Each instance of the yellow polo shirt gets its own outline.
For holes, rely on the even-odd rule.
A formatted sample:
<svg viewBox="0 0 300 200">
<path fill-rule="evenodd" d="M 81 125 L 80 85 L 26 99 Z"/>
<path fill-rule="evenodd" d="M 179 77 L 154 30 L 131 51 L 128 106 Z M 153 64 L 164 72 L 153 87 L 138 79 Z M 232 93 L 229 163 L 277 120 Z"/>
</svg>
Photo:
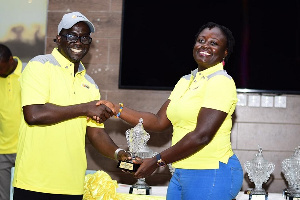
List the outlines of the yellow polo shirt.
<svg viewBox="0 0 300 200">
<path fill-rule="evenodd" d="M 232 125 L 232 121 L 231 117 L 235 109 L 237 101 L 236 87 L 232 78 L 223 70 L 223 66 L 221 63 L 200 72 L 196 69 L 192 73 L 181 78 L 176 85 L 169 98 L 171 100 L 167 109 L 167 115 L 173 126 L 173 131 L 172 146 L 180 140 L 188 133 L 192 131 L 196 128 L 198 113 L 202 107 L 209 108 L 222 111 L 228 114 L 225 120 L 210 143 L 194 154 L 184 159 L 173 163 L 173 168 L 192 169 L 215 169 L 219 168 L 219 161 L 227 164 L 229 157 L 233 156 L 230 139 Z"/>
<path fill-rule="evenodd" d="M 90 120 L 87 122 L 86 116 L 82 116 L 51 125 L 29 126 L 22 117 L 21 121 L 19 142 L 16 161 L 16 165 L 13 186 L 19 188 L 39 192 L 57 194 L 65 194 L 78 195 L 83 194 L 83 189 L 85 172 L 87 165 L 85 150 L 85 142 L 86 126 L 104 128 L 104 124 L 98 124 Z M 68 60 L 55 48 L 51 54 L 37 56 L 30 61 L 23 72 L 20 80 L 21 84 L 22 107 L 28 105 L 49 103 L 61 106 L 65 106 L 89 102 L 100 99 L 99 89 L 91 77 L 87 75 L 84 67 L 81 63 L 77 72 L 74 77 L 74 64 Z"/>
<path fill-rule="evenodd" d="M 0 77 L 0 97 L 1 95 L 0 102 L 0 154 L 12 154 L 17 152 L 18 135 L 21 117 L 21 95 L 19 79 L 22 71 L 22 62 L 17 56 L 12 57 L 19 62 L 14 72 L 5 78 Z"/>
</svg>

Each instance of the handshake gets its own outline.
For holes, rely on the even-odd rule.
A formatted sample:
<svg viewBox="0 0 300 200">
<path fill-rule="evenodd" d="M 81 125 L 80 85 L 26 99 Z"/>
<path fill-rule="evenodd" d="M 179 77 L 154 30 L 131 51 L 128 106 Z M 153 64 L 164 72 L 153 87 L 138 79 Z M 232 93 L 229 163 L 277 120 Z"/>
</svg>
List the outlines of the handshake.
<svg viewBox="0 0 300 200">
<path fill-rule="evenodd" d="M 110 102 L 105 100 L 100 100 L 98 101 L 93 101 L 86 104 L 89 105 L 85 108 L 87 108 L 87 118 L 88 120 L 91 119 L 95 120 L 98 123 L 102 123 L 104 122 L 111 117 L 114 116 L 114 115 L 119 117 L 118 114 L 119 113 L 123 110 L 122 109 Z"/>
</svg>

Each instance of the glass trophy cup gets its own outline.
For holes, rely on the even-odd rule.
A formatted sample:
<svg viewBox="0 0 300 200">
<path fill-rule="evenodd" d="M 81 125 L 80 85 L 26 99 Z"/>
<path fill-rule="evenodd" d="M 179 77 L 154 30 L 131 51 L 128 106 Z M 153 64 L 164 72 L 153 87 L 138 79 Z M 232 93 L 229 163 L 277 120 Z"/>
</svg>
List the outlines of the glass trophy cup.
<svg viewBox="0 0 300 200">
<path fill-rule="evenodd" d="M 146 158 L 150 158 L 154 156 L 155 155 L 153 151 L 147 146 L 147 143 L 150 138 L 150 135 L 144 130 L 143 125 L 143 120 L 141 117 L 138 124 L 133 128 L 126 131 L 126 137 L 129 149 L 129 153 L 130 152 L 133 159 L 136 157 L 142 158 L 142 159 Z M 129 192 L 131 194 L 139 194 L 150 195 L 151 191 L 151 187 L 145 182 L 145 178 L 139 178 L 136 183 L 131 186 Z M 128 169 L 133 172 L 137 170 L 139 166 L 138 166 L 131 161 L 126 164 Z M 119 166 L 119 168 L 122 168 L 122 161 Z M 128 166 L 133 166 L 131 167 L 128 168 Z"/>
<path fill-rule="evenodd" d="M 255 188 L 251 190 L 249 196 L 249 200 L 266 200 L 268 199 L 268 195 L 266 191 L 262 188 L 262 184 L 267 182 L 268 178 L 269 180 L 270 174 L 274 171 L 275 167 L 276 166 L 272 163 L 265 160 L 262 153 L 262 148 L 259 147 L 259 151 L 251 161 L 246 161 L 244 164 L 245 169 L 251 181 L 255 183 Z"/>
<path fill-rule="evenodd" d="M 295 148 L 294 154 L 290 157 L 282 161 L 282 171 L 284 175 L 284 176 L 288 183 L 288 187 L 285 191 L 284 194 L 287 200 L 300 200 L 300 146 L 296 147 L 298 148 Z"/>
</svg>

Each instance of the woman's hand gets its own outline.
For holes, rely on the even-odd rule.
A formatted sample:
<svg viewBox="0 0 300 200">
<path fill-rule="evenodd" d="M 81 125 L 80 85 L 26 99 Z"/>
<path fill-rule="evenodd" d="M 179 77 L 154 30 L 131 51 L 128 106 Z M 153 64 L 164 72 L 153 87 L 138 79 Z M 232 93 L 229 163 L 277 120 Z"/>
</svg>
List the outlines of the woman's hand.
<svg viewBox="0 0 300 200">
<path fill-rule="evenodd" d="M 158 167 L 155 156 L 152 158 L 146 158 L 142 160 L 133 160 L 133 162 L 137 164 L 141 164 L 137 171 L 134 175 L 135 178 L 144 178 L 150 176 Z"/>
<path fill-rule="evenodd" d="M 106 100 L 100 100 L 95 104 L 98 106 L 102 104 L 107 105 L 105 106 L 109 107 L 113 112 L 115 116 L 118 112 L 119 110 L 119 108 L 111 102 Z"/>
</svg>

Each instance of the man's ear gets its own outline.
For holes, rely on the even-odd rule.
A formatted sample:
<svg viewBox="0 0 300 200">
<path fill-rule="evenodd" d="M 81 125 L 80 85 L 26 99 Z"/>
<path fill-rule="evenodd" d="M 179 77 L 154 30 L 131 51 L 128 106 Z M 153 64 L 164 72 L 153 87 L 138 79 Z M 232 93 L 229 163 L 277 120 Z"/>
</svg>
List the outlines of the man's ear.
<svg viewBox="0 0 300 200">
<path fill-rule="evenodd" d="M 14 62 L 13 56 L 10 56 L 8 61 L 11 66 Z"/>
<path fill-rule="evenodd" d="M 61 39 L 61 36 L 59 35 L 57 35 L 55 39 L 53 40 L 56 44 L 60 44 L 59 43 Z"/>
</svg>

